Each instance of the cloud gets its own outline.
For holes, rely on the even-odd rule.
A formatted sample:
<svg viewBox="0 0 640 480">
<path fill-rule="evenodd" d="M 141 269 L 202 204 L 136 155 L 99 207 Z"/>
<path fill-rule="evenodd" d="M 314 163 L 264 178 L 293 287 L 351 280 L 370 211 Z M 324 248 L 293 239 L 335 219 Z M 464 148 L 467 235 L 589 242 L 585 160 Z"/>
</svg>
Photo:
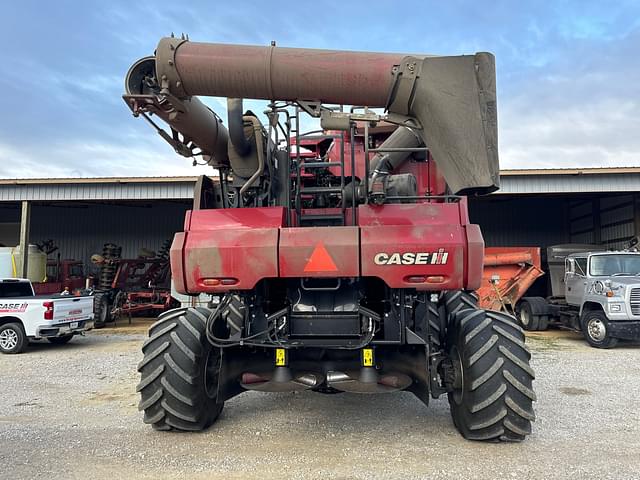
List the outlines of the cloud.
<svg viewBox="0 0 640 480">
<path fill-rule="evenodd" d="M 605 43 L 594 41 L 583 41 L 571 45 L 571 53 L 565 52 L 560 58 L 519 83 L 520 90 L 501 103 L 499 120 L 502 167 L 507 168 L 626 166 L 638 165 L 640 160 L 640 69 L 634 61 L 636 46 L 640 44 L 640 31 L 633 31 L 622 37 Z M 572 63 L 566 63 L 565 58 L 572 58 Z"/>
<path fill-rule="evenodd" d="M 640 6 L 634 1 L 515 2 L 498 0 L 490 5 L 471 1 L 453 0 L 449 2 L 421 1 L 389 2 L 371 7 L 370 2 L 341 2 L 328 0 L 311 8 L 304 2 L 261 1 L 225 2 L 193 1 L 188 4 L 143 0 L 131 3 L 120 0 L 98 3 L 64 0 L 49 2 L 24 1 L 5 4 L 0 22 L 4 35 L 13 40 L 0 65 L 0 87 L 3 92 L 3 113 L 0 117 L 0 176 L 11 177 L 196 174 L 204 170 L 190 168 L 190 161 L 179 156 L 142 121 L 134 119 L 121 99 L 125 72 L 134 60 L 152 53 L 159 38 L 172 32 L 189 34 L 192 40 L 267 45 L 274 39 L 280 46 L 448 54 L 492 50 L 497 57 L 500 142 L 502 164 L 505 168 L 618 165 L 639 163 L 640 63 L 635 60 L 640 39 Z M 204 101 L 226 119 L 226 100 L 215 98 Z M 245 106 L 260 114 L 267 102 L 247 101 Z M 317 128 L 317 121 L 305 121 L 304 129 Z"/>
</svg>

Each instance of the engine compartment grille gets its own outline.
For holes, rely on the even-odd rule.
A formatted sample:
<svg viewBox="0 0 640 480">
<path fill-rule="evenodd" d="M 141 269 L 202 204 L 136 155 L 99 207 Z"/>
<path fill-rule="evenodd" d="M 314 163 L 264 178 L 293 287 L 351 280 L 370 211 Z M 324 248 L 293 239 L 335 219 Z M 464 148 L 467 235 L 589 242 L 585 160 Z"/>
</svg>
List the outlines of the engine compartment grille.
<svg viewBox="0 0 640 480">
<path fill-rule="evenodd" d="M 631 289 L 630 296 L 630 305 L 631 313 L 634 315 L 640 315 L 640 288 L 633 288 L 635 289 Z"/>
</svg>

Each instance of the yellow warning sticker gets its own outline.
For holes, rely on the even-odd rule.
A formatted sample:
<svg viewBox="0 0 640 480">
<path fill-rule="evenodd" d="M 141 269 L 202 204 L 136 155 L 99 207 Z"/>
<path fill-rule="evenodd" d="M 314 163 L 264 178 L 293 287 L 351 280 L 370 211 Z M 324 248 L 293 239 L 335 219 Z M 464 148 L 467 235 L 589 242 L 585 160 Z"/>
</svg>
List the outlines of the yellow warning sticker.
<svg viewBox="0 0 640 480">
<path fill-rule="evenodd" d="M 362 350 L 362 365 L 366 367 L 371 367 L 374 365 L 373 356 L 373 349 L 369 348 L 366 348 Z"/>
<path fill-rule="evenodd" d="M 286 354 L 285 349 L 281 348 L 277 348 L 276 350 L 275 365 L 278 366 L 286 366 Z"/>
</svg>

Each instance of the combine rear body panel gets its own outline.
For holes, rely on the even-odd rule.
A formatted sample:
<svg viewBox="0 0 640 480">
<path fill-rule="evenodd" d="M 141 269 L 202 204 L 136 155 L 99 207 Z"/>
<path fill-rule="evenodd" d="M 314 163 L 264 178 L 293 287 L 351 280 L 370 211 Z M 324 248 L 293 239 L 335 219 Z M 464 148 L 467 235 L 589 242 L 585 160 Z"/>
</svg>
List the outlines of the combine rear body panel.
<svg viewBox="0 0 640 480">
<path fill-rule="evenodd" d="M 424 402 L 447 393 L 455 426 L 467 439 L 520 441 L 530 432 L 533 410 L 532 372 L 522 332 L 510 316 L 479 309 L 472 291 L 480 287 L 485 246 L 478 226 L 469 223 L 465 193 L 489 193 L 498 187 L 495 79 L 492 54 L 439 57 L 198 44 L 176 39 L 162 39 L 154 56 L 136 62 L 127 76 L 125 101 L 136 116 L 144 116 L 181 155 L 200 154 L 220 172 L 217 179 L 202 177 L 196 187 L 193 210 L 187 213 L 184 230 L 175 235 L 170 257 L 175 290 L 186 295 L 211 294 L 210 308 L 175 309 L 160 316 L 143 348 L 140 408 L 145 411 L 145 421 L 158 429 L 200 430 L 214 422 L 227 399 L 247 390 L 382 393 L 408 389 Z M 230 130 L 192 95 L 228 96 Z M 266 127 L 252 112 L 242 112 L 242 99 L 233 97 L 269 99 Z M 301 114 L 321 119 L 322 131 L 309 134 L 299 132 Z M 155 114 L 169 124 L 173 133 L 163 132 L 150 117 Z M 368 105 L 349 110 L 327 104 Z M 384 116 L 366 107 L 386 107 Z"/>
</svg>

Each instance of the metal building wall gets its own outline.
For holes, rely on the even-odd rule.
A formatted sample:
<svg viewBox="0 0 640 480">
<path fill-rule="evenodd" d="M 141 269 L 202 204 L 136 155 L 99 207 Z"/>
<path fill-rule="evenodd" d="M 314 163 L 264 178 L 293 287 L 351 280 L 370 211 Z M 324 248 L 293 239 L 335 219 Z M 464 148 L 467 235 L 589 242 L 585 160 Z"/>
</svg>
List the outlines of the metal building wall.
<svg viewBox="0 0 640 480">
<path fill-rule="evenodd" d="M 469 198 L 469 209 L 471 221 L 480 225 L 486 246 L 545 246 L 569 242 L 569 234 L 566 219 L 566 205 L 568 200 L 568 196 L 534 196 L 526 197 L 520 196 L 493 195 L 485 197 Z"/>
<path fill-rule="evenodd" d="M 599 173 L 583 174 L 578 170 L 573 174 L 542 174 L 535 175 L 513 172 L 507 175 L 501 175 L 501 185 L 497 195 L 506 194 L 556 194 L 560 193 L 572 195 L 583 193 L 636 192 L 640 190 L 640 172 L 634 171 L 623 173 Z M 545 170 L 538 170 L 542 173 Z"/>
<path fill-rule="evenodd" d="M 84 261 L 90 271 L 90 256 L 95 253 L 100 253 L 105 242 L 113 242 L 123 247 L 123 256 L 136 257 L 141 247 L 156 251 L 166 239 L 171 239 L 176 231 L 182 230 L 185 212 L 191 205 L 187 202 L 156 201 L 137 204 L 118 205 L 75 203 L 49 205 L 35 204 L 32 208 L 30 242 L 35 243 L 52 238 L 60 250 L 61 258 L 71 258 Z M 19 208 L 0 208 L 0 222 L 19 222 Z"/>
<path fill-rule="evenodd" d="M 570 241 L 577 243 L 588 243 L 603 244 L 610 248 L 623 248 L 634 236 L 638 235 L 637 228 L 638 206 L 639 196 L 635 195 L 617 195 L 599 196 L 571 201 L 569 207 Z"/>
<path fill-rule="evenodd" d="M 96 179 L 52 179 L 38 183 L 34 180 L 5 180 L 0 183 L 0 202 L 12 202 L 24 200 L 37 201 L 83 201 L 91 200 L 114 201 L 143 200 L 192 199 L 196 177 L 177 177 L 157 178 L 149 177 L 147 178 Z"/>
</svg>

